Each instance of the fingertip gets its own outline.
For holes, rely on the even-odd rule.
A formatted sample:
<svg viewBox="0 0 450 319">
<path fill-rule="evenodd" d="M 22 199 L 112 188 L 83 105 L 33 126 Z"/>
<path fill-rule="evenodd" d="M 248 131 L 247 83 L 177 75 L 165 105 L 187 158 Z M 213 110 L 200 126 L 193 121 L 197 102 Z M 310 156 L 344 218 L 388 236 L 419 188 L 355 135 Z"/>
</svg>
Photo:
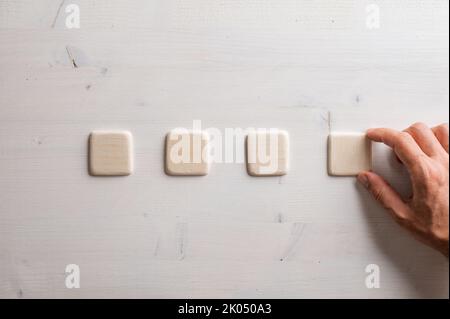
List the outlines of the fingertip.
<svg viewBox="0 0 450 319">
<path fill-rule="evenodd" d="M 384 178 L 373 172 L 366 171 L 362 172 L 358 175 L 358 180 L 364 185 L 377 201 L 381 203 L 384 207 L 392 211 L 394 215 L 398 215 L 401 212 L 405 211 L 405 205 L 403 201 L 400 196 Z"/>
<path fill-rule="evenodd" d="M 369 188 L 369 183 L 370 185 L 369 179 L 368 172 L 362 172 L 358 174 L 357 179 L 365 188 Z"/>
<path fill-rule="evenodd" d="M 374 140 L 378 139 L 379 131 L 380 129 L 375 128 L 371 128 L 366 131 L 366 135 L 370 140 Z"/>
</svg>

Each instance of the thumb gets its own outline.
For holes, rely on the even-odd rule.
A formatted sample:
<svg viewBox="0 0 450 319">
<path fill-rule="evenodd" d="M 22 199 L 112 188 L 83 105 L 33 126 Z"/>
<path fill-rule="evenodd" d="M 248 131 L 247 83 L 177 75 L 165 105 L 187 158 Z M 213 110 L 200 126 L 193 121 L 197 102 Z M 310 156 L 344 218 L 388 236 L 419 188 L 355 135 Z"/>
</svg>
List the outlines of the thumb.
<svg viewBox="0 0 450 319">
<path fill-rule="evenodd" d="M 394 215 L 394 217 L 397 221 L 401 221 L 406 219 L 408 210 L 408 206 L 402 199 L 398 193 L 393 189 L 391 185 L 387 182 L 380 176 L 372 172 L 363 172 L 358 175 L 358 181 L 365 186 L 377 201 L 379 202 Z"/>
</svg>

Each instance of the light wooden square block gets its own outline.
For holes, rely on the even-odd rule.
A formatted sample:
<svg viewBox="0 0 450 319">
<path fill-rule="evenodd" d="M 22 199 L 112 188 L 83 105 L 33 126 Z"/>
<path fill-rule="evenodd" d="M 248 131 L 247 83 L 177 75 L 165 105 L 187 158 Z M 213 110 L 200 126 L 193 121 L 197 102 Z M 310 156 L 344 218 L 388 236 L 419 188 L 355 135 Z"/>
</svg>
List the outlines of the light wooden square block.
<svg viewBox="0 0 450 319">
<path fill-rule="evenodd" d="M 289 134 L 285 131 L 273 129 L 269 130 L 258 130 L 250 132 L 247 137 L 247 170 L 249 175 L 254 176 L 281 176 L 287 174 L 289 167 Z"/>
<path fill-rule="evenodd" d="M 177 129 L 172 131 L 167 135 L 166 140 L 165 168 L 166 174 L 174 176 L 203 176 L 209 173 L 210 166 L 209 151 L 208 149 L 209 137 L 208 133 L 201 131 L 192 131 Z"/>
<path fill-rule="evenodd" d="M 371 141 L 367 138 L 365 133 L 341 133 L 337 132 L 329 135 L 328 142 L 328 171 L 329 175 L 338 176 L 354 176 L 359 174 L 360 172 L 372 169 L 372 146 Z"/>
<path fill-rule="evenodd" d="M 90 134 L 89 143 L 89 173 L 93 176 L 126 176 L 131 174 L 133 169 L 132 148 L 132 135 L 126 131 L 95 131 Z"/>
</svg>

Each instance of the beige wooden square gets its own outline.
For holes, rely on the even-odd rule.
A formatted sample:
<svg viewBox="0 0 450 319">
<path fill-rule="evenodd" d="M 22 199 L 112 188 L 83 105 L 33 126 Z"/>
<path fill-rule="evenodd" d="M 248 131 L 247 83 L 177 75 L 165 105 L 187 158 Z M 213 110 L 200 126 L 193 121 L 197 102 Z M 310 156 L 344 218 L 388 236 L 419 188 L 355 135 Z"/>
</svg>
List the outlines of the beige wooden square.
<svg viewBox="0 0 450 319">
<path fill-rule="evenodd" d="M 210 164 L 208 148 L 209 136 L 205 131 L 191 131 L 178 129 L 172 131 L 167 135 L 166 140 L 165 171 L 168 175 L 179 176 L 203 176 L 209 173 Z"/>
<path fill-rule="evenodd" d="M 359 174 L 361 171 L 372 170 L 372 150 L 371 141 L 367 138 L 365 133 L 341 133 L 337 132 L 329 135 L 328 142 L 328 169 L 329 175 L 338 176 L 353 176 Z"/>
<path fill-rule="evenodd" d="M 250 176 L 279 176 L 287 174 L 289 167 L 289 134 L 285 131 L 272 129 L 270 130 L 258 130 L 250 132 L 247 137 L 247 170 Z"/>
<path fill-rule="evenodd" d="M 92 176 L 123 176 L 130 175 L 133 169 L 132 150 L 132 135 L 126 131 L 95 131 L 91 133 L 89 141 L 89 171 Z"/>
</svg>

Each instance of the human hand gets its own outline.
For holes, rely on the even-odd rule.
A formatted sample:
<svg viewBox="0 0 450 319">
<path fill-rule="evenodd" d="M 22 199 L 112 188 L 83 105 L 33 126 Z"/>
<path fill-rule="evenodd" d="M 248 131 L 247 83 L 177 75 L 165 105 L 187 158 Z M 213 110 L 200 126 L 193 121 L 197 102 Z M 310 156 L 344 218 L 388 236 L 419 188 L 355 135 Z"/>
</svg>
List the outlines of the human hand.
<svg viewBox="0 0 450 319">
<path fill-rule="evenodd" d="M 412 196 L 408 199 L 402 199 L 398 193 L 380 176 L 373 172 L 363 172 L 358 175 L 358 179 L 391 214 L 399 224 L 410 231 L 419 240 L 439 251 L 448 257 L 449 253 L 449 124 L 443 124 L 432 129 L 422 123 L 416 123 L 402 132 L 387 128 L 381 128 L 371 129 L 367 131 L 368 138 L 376 142 L 381 142 L 391 147 L 399 159 L 405 166 L 409 173 L 412 185 Z"/>
</svg>

